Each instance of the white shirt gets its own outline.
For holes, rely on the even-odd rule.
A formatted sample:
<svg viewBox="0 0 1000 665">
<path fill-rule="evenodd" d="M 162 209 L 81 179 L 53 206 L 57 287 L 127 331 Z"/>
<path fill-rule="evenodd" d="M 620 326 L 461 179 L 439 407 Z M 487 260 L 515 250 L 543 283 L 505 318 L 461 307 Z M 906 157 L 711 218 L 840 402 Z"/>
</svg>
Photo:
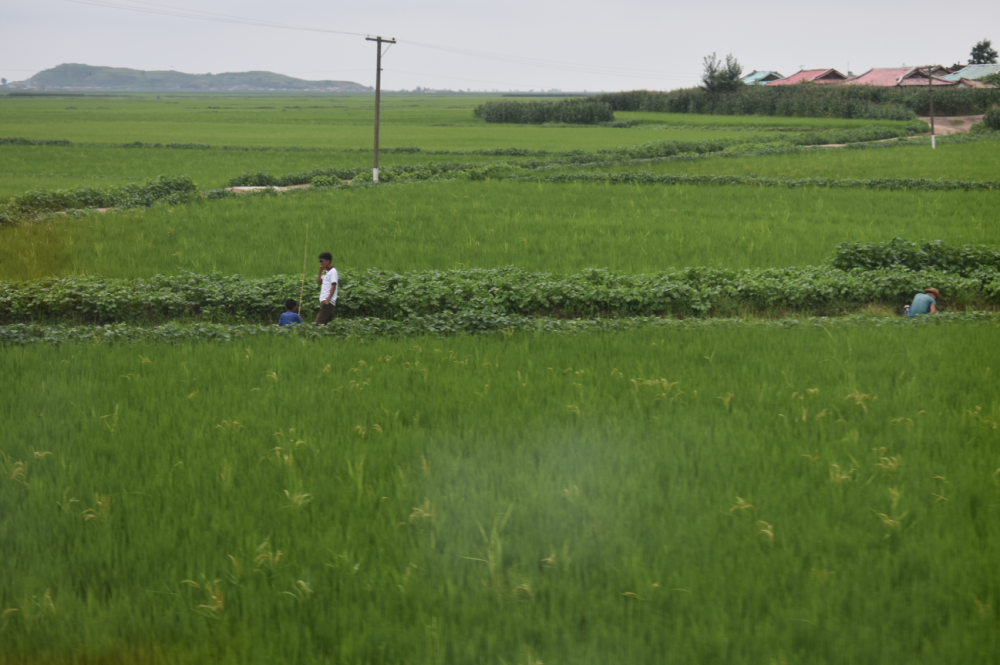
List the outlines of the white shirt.
<svg viewBox="0 0 1000 665">
<path fill-rule="evenodd" d="M 338 282 L 338 273 L 336 269 L 332 267 L 323 275 L 320 299 L 321 303 L 331 296 L 331 291 L 333 291 Z M 335 304 L 338 294 L 335 290 L 330 300 L 330 304 Z"/>
</svg>

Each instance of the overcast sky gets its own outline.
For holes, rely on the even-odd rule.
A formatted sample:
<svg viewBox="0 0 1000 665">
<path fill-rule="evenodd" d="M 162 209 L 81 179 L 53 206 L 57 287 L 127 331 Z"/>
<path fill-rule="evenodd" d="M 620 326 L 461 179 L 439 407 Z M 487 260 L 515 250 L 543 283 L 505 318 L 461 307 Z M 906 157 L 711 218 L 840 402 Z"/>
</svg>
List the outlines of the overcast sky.
<svg viewBox="0 0 1000 665">
<path fill-rule="evenodd" d="M 802 66 L 860 73 L 871 67 L 966 62 L 972 45 L 985 37 L 1000 48 L 1000 4 L 994 0 L 972 0 L 961 5 L 961 17 L 950 18 L 940 2 L 877 3 L 871 2 L 807 3 L 784 0 L 763 4 L 724 0 L 701 2 L 508 0 L 504 2 L 287 0 L 279 3 L 256 0 L 157 0 L 157 4 L 132 0 L 83 0 L 92 4 L 62 0 L 6 1 L 1 15 L 0 76 L 16 82 L 62 62 L 195 73 L 266 70 L 312 80 L 347 80 L 374 85 L 375 45 L 364 40 L 365 34 L 399 39 L 383 58 L 382 89 L 444 88 L 482 90 L 588 90 L 668 89 L 698 85 L 704 55 L 734 53 L 747 74 L 753 69 L 778 71 L 788 77 Z M 358 34 L 343 34 L 194 19 L 170 14 L 207 12 L 246 20 Z M 132 11 L 123 6 L 165 12 L 161 14 Z"/>
</svg>

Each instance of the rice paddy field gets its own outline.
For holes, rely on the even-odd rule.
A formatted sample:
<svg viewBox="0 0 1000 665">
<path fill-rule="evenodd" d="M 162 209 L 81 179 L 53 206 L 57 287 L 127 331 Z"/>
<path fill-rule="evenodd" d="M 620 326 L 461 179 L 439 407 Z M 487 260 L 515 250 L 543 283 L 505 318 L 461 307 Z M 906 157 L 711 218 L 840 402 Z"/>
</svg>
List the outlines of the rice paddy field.
<svg viewBox="0 0 1000 665">
<path fill-rule="evenodd" d="M 341 191 L 289 193 L 279 197 L 238 199 L 89 216 L 53 224 L 26 225 L 5 231 L 8 240 L 0 249 L 0 277 L 8 279 L 87 274 L 114 277 L 149 276 L 182 270 L 258 276 L 301 273 L 307 224 L 311 247 L 325 246 L 335 252 L 341 269 L 411 270 L 489 268 L 511 265 L 537 270 L 566 272 L 595 267 L 630 273 L 652 272 L 673 266 L 724 266 L 738 269 L 822 264 L 842 241 L 879 242 L 901 235 L 916 240 L 942 239 L 953 243 L 1000 244 L 994 192 L 926 192 L 886 193 L 873 191 L 813 189 L 779 190 L 750 187 L 649 186 L 592 184 L 541 184 L 457 181 Z M 722 218 L 725 232 L 712 231 Z"/>
<path fill-rule="evenodd" d="M 993 142 L 963 144 L 942 142 L 933 152 L 922 145 L 893 146 L 884 144 L 876 148 L 840 150 L 827 147 L 817 148 L 807 153 L 770 155 L 763 157 L 730 157 L 723 159 L 711 158 L 619 167 L 621 171 L 642 170 L 664 173 L 756 175 L 766 177 L 807 178 L 811 177 L 864 179 L 869 178 L 921 178 L 955 180 L 995 180 L 1000 174 L 1000 152 Z M 596 171 L 604 169 L 598 165 L 582 169 Z"/>
<path fill-rule="evenodd" d="M 373 137 L 370 96 L 282 96 L 278 99 L 265 95 L 110 95 L 71 97 L 0 97 L 0 137 L 69 141 L 88 145 L 58 146 L 3 146 L 3 161 L 0 167 L 0 201 L 35 187 L 60 188 L 83 185 L 105 187 L 164 174 L 192 176 L 203 187 L 218 187 L 244 171 L 292 172 L 321 167 L 353 167 L 371 164 L 371 154 L 353 152 L 371 149 Z M 852 129 L 872 123 L 864 120 L 706 116 L 675 114 L 619 113 L 623 120 L 644 123 L 626 130 L 606 127 L 564 126 L 553 127 L 489 125 L 473 116 L 472 109 L 487 99 L 473 95 L 389 95 L 383 96 L 381 148 L 463 151 L 515 148 L 554 151 L 577 150 L 593 151 L 653 141 L 676 140 L 690 141 L 733 136 L 745 139 L 772 134 L 776 130 Z M 124 149 L 110 146 L 135 142 L 271 148 L 268 152 L 229 150 Z M 490 161 L 489 157 L 466 155 L 459 157 L 385 153 L 380 156 L 381 165 L 457 160 L 465 162 Z M 897 121 L 879 121 L 889 127 L 906 125 Z"/>
<path fill-rule="evenodd" d="M 612 332 L 511 328 L 489 333 L 325 336 L 244 328 L 226 337 L 192 334 L 113 342 L 97 326 L 87 335 L 1 345 L 0 532 L 5 564 L 0 577 L 0 664 L 491 663 L 988 664 L 1000 659 L 1000 391 L 996 315 L 903 322 L 890 311 L 870 310 L 839 322 L 744 320 L 631 326 Z M 262 278 L 301 273 L 307 231 L 309 283 L 318 251 L 329 250 L 345 274 L 511 267 L 556 274 L 603 268 L 634 276 L 675 268 L 765 269 L 824 264 L 842 241 L 941 240 L 951 245 L 1000 245 L 995 191 L 898 190 L 457 179 L 337 188 L 46 218 L 0 229 L 0 280 L 9 285 L 86 276 L 125 278 L 211 273 Z M 75 145 L 0 145 L 3 196 L 39 187 L 110 186 L 160 175 L 189 175 L 205 190 L 246 172 L 365 166 L 371 133 L 369 99 L 351 96 L 0 97 L 0 136 L 71 140 Z M 845 121 L 617 114 L 644 123 L 628 127 L 482 125 L 470 112 L 482 98 L 390 95 L 383 109 L 383 146 L 470 151 L 509 147 L 557 152 L 610 150 L 662 140 L 742 137 L 751 143 L 780 131 L 851 129 Z M 998 179 L 994 141 L 864 149 L 665 161 L 640 168 L 661 172 L 843 178 Z M 513 155 L 397 153 L 383 155 L 383 165 L 527 160 Z M 255 151 L 119 147 L 132 141 L 320 149 Z"/>
</svg>

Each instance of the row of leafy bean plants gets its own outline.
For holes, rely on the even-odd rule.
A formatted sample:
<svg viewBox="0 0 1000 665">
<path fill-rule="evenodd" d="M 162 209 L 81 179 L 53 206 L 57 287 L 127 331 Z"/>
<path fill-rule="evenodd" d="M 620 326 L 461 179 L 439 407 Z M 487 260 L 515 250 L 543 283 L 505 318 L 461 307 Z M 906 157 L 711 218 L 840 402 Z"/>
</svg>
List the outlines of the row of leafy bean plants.
<svg viewBox="0 0 1000 665">
<path fill-rule="evenodd" d="M 326 326 L 305 325 L 280 328 L 275 325 L 171 322 L 155 326 L 124 324 L 98 325 L 39 324 L 35 323 L 0 325 L 0 345 L 49 344 L 108 344 L 147 341 L 170 343 L 193 342 L 244 342 L 252 337 L 281 336 L 301 340 L 358 338 L 477 335 L 621 333 L 640 329 L 679 330 L 729 328 L 787 329 L 809 327 L 829 329 L 948 325 L 957 323 L 1000 325 L 1000 312 L 964 311 L 912 318 L 859 315 L 840 317 L 810 317 L 769 319 L 723 318 L 686 319 L 655 317 L 631 317 L 612 319 L 568 319 L 498 314 L 491 312 L 471 312 L 449 313 L 398 320 L 372 318 L 336 319 Z"/>
<path fill-rule="evenodd" d="M 58 213 L 78 214 L 89 209 L 102 208 L 126 209 L 152 206 L 156 204 L 173 205 L 185 204 L 197 199 L 217 200 L 237 195 L 226 189 L 200 190 L 188 176 L 168 177 L 162 176 L 140 183 L 133 183 L 114 188 L 81 187 L 53 190 L 38 188 L 13 197 L 8 203 L 0 206 L 0 227 L 49 218 Z M 272 189 L 266 189 L 251 194 L 266 196 L 277 193 Z"/>
<path fill-rule="evenodd" d="M 515 267 L 459 271 L 419 271 L 400 274 L 376 270 L 342 272 L 337 311 L 339 318 L 374 317 L 397 320 L 444 313 L 491 312 L 495 314 L 573 318 L 652 316 L 694 316 L 771 315 L 784 312 L 837 315 L 874 303 L 902 307 L 916 293 L 932 285 L 941 291 L 944 305 L 959 309 L 989 308 L 1000 304 L 1000 271 L 981 269 L 962 275 L 931 270 L 913 271 L 900 267 L 878 270 L 842 270 L 826 266 L 735 271 L 718 268 L 685 268 L 644 275 L 621 275 L 602 268 L 567 274 L 533 273 Z M 291 274 L 251 280 L 237 275 L 183 273 L 146 279 L 113 279 L 89 276 L 0 283 L 0 324 L 36 322 L 106 323 L 119 322 L 151 324 L 179 318 L 223 322 L 275 322 L 287 297 L 298 296 L 301 276 Z M 307 315 L 315 307 L 310 295 L 302 312 Z"/>
<path fill-rule="evenodd" d="M 842 270 L 880 270 L 900 267 L 915 271 L 936 270 L 966 276 L 985 270 L 1000 271 L 1000 249 L 986 245 L 950 245 L 940 240 L 920 243 L 898 238 L 885 242 L 868 244 L 857 242 L 840 242 L 830 262 L 833 267 Z"/>
<path fill-rule="evenodd" d="M 543 177 L 537 175 L 513 176 L 514 180 L 557 183 L 572 182 L 604 182 L 614 184 L 712 185 L 732 185 L 798 188 L 806 187 L 859 189 L 945 191 L 1000 190 L 1000 181 L 968 181 L 921 178 L 892 178 L 842 179 L 817 177 L 796 179 L 790 178 L 729 175 L 696 175 L 660 173 L 645 171 L 626 172 L 591 172 L 561 173 Z"/>
<path fill-rule="evenodd" d="M 40 188 L 15 196 L 6 204 L 0 207 L 0 226 L 14 224 L 37 215 L 52 212 L 86 208 L 125 208 L 148 207 L 157 202 L 165 202 L 170 204 L 185 203 L 198 194 L 196 184 L 187 176 L 170 177 L 161 176 L 145 182 L 128 184 L 114 188 L 79 187 L 52 191 Z"/>
<path fill-rule="evenodd" d="M 561 170 L 586 167 L 595 168 L 699 161 L 708 159 L 735 158 L 811 153 L 826 150 L 820 145 L 792 145 L 779 140 L 766 143 L 742 143 L 733 145 L 717 152 L 698 153 L 692 152 L 681 152 L 661 156 L 625 158 L 613 155 L 588 155 L 583 158 L 564 158 L 544 160 L 525 160 L 511 166 L 527 171 Z M 891 141 L 881 141 L 845 144 L 839 149 L 846 150 L 879 150 L 892 149 L 904 146 L 927 146 L 931 140 L 926 137 L 909 137 Z M 994 140 L 1000 139 L 1000 134 L 992 134 L 981 136 L 970 136 L 966 134 L 957 134 L 939 137 L 937 143 L 964 143 Z"/>
<path fill-rule="evenodd" d="M 591 100 L 608 104 L 616 111 L 641 111 L 706 114 L 853 118 L 893 120 L 906 120 L 929 113 L 930 101 L 927 89 L 919 86 L 899 87 L 822 85 L 802 84 L 783 86 L 745 86 L 731 93 L 711 93 L 699 88 L 687 88 L 665 92 L 642 90 L 595 95 Z M 1000 89 L 966 88 L 935 89 L 934 102 L 935 113 L 942 115 L 960 115 L 984 113 L 1000 102 Z"/>
<path fill-rule="evenodd" d="M 251 151 L 372 153 L 373 148 L 353 148 L 339 149 L 285 146 L 214 145 L 197 143 L 150 143 L 146 142 L 112 143 L 77 142 L 60 139 L 32 139 L 20 137 L 0 137 L 0 145 L 47 146 L 103 147 L 114 148 L 200 150 Z M 579 154 L 585 152 L 580 150 L 562 151 L 553 151 L 514 147 L 510 148 L 479 149 L 471 150 L 449 150 L 445 149 L 429 150 L 416 147 L 382 147 L 379 154 L 475 155 L 490 156 L 539 156 Z M 798 128 L 762 128 L 751 128 L 755 131 L 794 131 Z M 706 127 L 700 129 L 719 129 L 719 127 Z M 678 128 L 688 128 L 686 125 Z"/>
</svg>

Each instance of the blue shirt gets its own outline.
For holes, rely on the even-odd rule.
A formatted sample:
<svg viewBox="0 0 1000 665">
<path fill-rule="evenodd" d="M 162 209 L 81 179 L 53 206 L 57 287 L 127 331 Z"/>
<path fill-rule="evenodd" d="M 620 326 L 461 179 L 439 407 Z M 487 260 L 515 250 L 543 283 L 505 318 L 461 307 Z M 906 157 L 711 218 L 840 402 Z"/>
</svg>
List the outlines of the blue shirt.
<svg viewBox="0 0 1000 665">
<path fill-rule="evenodd" d="M 931 305 L 935 305 L 936 301 L 932 296 L 922 293 L 918 293 L 914 298 L 907 315 L 909 317 L 922 314 L 929 314 Z"/>
<path fill-rule="evenodd" d="M 278 325 L 281 326 L 286 326 L 296 324 L 301 324 L 302 320 L 298 314 L 294 312 L 289 312 L 285 311 L 279 318 Z"/>
</svg>

